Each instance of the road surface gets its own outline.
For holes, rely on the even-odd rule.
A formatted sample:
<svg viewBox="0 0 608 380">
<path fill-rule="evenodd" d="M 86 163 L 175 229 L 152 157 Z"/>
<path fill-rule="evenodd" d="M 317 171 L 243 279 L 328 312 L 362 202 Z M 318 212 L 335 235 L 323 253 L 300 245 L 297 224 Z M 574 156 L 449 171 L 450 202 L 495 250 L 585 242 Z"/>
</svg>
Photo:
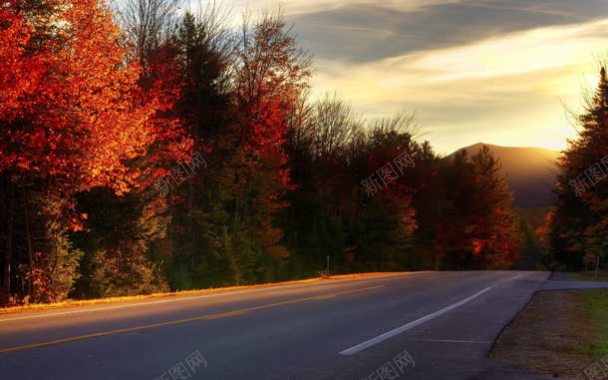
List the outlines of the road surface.
<svg viewBox="0 0 608 380">
<path fill-rule="evenodd" d="M 205 295 L 173 297 L 117 304 L 107 304 L 0 316 L 0 379 L 129 379 L 244 379 L 277 380 L 371 379 L 392 379 L 550 379 L 486 358 L 494 341 L 506 324 L 514 318 L 537 290 L 606 286 L 602 284 L 550 281 L 546 272 L 484 271 L 480 272 L 418 272 L 345 280 L 334 280 L 214 293 Z"/>
</svg>

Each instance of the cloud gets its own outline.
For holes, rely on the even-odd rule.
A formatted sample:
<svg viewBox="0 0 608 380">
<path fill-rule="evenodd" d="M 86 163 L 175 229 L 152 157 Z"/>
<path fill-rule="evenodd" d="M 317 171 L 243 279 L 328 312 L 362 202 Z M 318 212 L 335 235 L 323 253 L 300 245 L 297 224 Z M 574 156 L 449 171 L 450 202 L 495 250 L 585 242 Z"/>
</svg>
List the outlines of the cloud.
<svg viewBox="0 0 608 380">
<path fill-rule="evenodd" d="M 272 10 L 280 7 L 289 16 L 293 16 L 305 14 L 314 13 L 321 11 L 329 11 L 341 9 L 352 6 L 373 5 L 376 1 L 364 0 L 310 0 L 306 1 L 298 0 L 233 0 L 231 3 L 238 9 L 264 10 L 265 9 Z M 460 3 L 464 0 L 419 0 L 415 1 L 391 0 L 382 0 L 382 7 L 397 10 L 401 12 L 413 12 L 429 6 L 444 4 Z"/>
<path fill-rule="evenodd" d="M 361 111 L 369 115 L 378 116 L 405 108 L 417 111 L 420 123 L 428 133 L 428 137 L 443 154 L 460 146 L 479 141 L 498 144 L 533 145 L 561 149 L 574 132 L 565 118 L 562 101 L 576 109 L 579 105 L 581 88 L 592 88 L 595 84 L 596 73 L 591 72 L 594 52 L 601 53 L 608 45 L 608 18 L 580 25 L 541 28 L 489 38 L 466 45 L 426 51 L 419 51 L 373 62 L 355 63 L 331 59 L 317 59 L 318 74 L 314 81 L 317 92 L 338 90 Z"/>
<path fill-rule="evenodd" d="M 315 95 L 336 91 L 352 103 L 357 110 L 374 117 L 404 109 L 417 110 L 419 122 L 438 151 L 446 154 L 459 147 L 482 141 L 496 144 L 538 146 L 561 149 L 565 147 L 566 139 L 574 136 L 574 130 L 566 120 L 562 102 L 575 109 L 580 109 L 581 88 L 594 88 L 597 76 L 593 64 L 594 54 L 605 53 L 608 46 L 608 8 L 603 0 L 413 0 L 286 0 L 281 2 L 288 21 L 293 21 L 302 46 L 314 52 L 317 72 L 314 82 Z M 252 11 L 263 7 L 276 9 L 278 2 L 273 0 L 236 0 L 241 6 L 247 1 Z"/>
<path fill-rule="evenodd" d="M 354 1 L 323 9 L 314 10 L 314 6 L 308 7 L 308 11 L 287 16 L 295 22 L 295 28 L 303 43 L 322 58 L 345 60 L 351 62 L 368 62 L 414 52 L 462 45 L 505 34 L 548 26 L 582 23 L 608 16 L 608 9 L 603 0 L 587 0 L 575 3 L 570 0 L 541 0 L 529 5 L 529 1 L 513 0 L 487 1 L 469 1 L 388 2 Z M 408 4 L 419 4 L 415 7 Z"/>
<path fill-rule="evenodd" d="M 577 25 L 608 17 L 608 9 L 604 0 L 536 0 L 532 2 L 528 0 L 308 0 L 231 0 L 228 4 L 232 5 L 237 20 L 240 12 L 246 9 L 257 11 L 264 9 L 276 10 L 280 5 L 289 21 L 294 23 L 294 28 L 303 46 L 310 50 L 318 57 L 324 59 L 337 59 L 353 63 L 370 62 L 411 53 L 464 45 L 506 34 L 551 26 Z"/>
</svg>

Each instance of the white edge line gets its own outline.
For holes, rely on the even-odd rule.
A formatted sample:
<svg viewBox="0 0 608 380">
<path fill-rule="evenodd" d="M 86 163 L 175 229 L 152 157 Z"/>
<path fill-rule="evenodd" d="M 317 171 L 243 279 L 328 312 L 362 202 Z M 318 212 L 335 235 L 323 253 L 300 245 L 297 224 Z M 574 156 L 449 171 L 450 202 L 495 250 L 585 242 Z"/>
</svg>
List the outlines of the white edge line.
<svg viewBox="0 0 608 380">
<path fill-rule="evenodd" d="M 391 338 L 413 328 L 437 317 L 455 309 L 471 301 L 492 289 L 491 287 L 486 287 L 486 288 L 458 302 L 434 312 L 430 314 L 389 331 L 350 348 L 340 352 L 341 355 L 348 356 L 355 354 L 368 348 Z"/>
</svg>

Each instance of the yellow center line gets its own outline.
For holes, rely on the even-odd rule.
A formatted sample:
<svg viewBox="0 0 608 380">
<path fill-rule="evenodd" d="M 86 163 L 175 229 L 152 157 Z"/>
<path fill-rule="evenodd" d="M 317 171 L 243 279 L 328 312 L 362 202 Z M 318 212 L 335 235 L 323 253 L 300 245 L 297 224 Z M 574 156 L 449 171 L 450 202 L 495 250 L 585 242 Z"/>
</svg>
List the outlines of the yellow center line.
<svg viewBox="0 0 608 380">
<path fill-rule="evenodd" d="M 19 351 L 55 345 L 106 336 L 162 327 L 171 326 L 197 321 L 220 319 L 245 314 L 249 312 L 272 308 L 286 305 L 310 301 L 322 300 L 336 297 L 337 296 L 359 292 L 386 287 L 386 285 L 378 285 L 369 287 L 317 296 L 308 297 L 290 300 L 269 304 L 257 306 L 226 312 L 206 315 L 183 319 L 157 323 L 107 331 L 54 340 L 26 345 L 0 349 L 0 354 L 4 354 Z"/>
<path fill-rule="evenodd" d="M 219 319 L 234 316 L 245 314 L 248 312 L 244 310 L 236 310 L 238 311 L 234 311 L 223 313 L 215 314 L 204 317 L 205 320 Z"/>
</svg>

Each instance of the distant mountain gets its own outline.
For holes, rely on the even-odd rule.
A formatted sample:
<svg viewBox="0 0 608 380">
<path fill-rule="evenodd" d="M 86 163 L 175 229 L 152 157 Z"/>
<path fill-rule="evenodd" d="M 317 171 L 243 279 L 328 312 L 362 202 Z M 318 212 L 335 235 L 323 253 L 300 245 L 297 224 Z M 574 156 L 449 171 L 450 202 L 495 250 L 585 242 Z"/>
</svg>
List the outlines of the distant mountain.
<svg viewBox="0 0 608 380">
<path fill-rule="evenodd" d="M 510 187 L 514 194 L 514 207 L 521 208 L 531 208 L 546 207 L 551 204 L 553 189 L 558 171 L 557 162 L 560 152 L 547 149 L 532 147 L 508 147 L 480 143 L 457 150 L 466 150 L 470 156 L 474 155 L 486 144 L 494 156 L 499 159 L 502 166 L 502 174 L 506 175 Z M 457 152 L 455 152 L 445 158 L 452 159 Z"/>
</svg>

